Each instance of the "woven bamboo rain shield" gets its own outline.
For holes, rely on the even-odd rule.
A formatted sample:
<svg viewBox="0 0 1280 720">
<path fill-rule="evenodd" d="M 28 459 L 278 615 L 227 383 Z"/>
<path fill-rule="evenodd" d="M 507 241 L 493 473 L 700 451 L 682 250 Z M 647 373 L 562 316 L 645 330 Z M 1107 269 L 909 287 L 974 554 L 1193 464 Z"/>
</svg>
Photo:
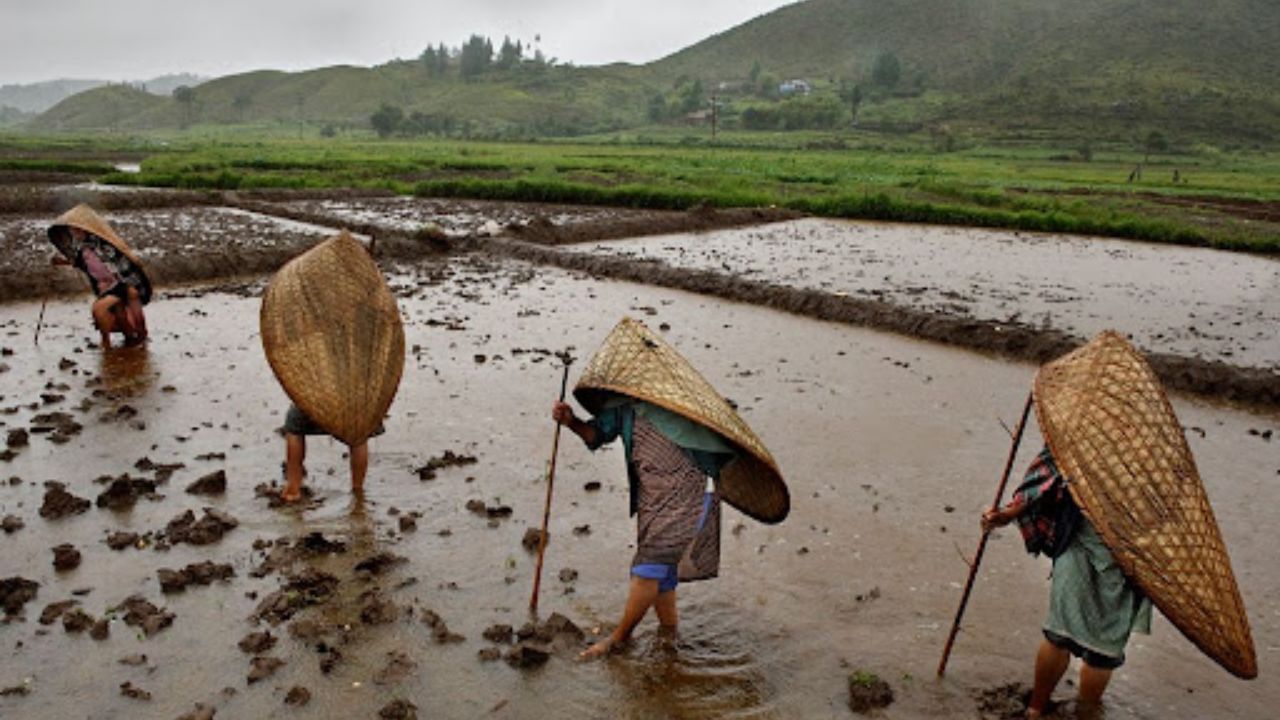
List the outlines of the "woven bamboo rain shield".
<svg viewBox="0 0 1280 720">
<path fill-rule="evenodd" d="M 612 395 L 623 395 L 645 401 L 679 414 L 716 432 L 739 449 L 738 457 L 721 471 L 720 481 L 721 498 L 746 514 L 765 523 L 779 523 L 788 515 L 790 507 L 789 493 L 775 461 L 765 446 L 722 396 L 673 348 L 642 323 L 625 317 L 614 329 L 586 367 L 573 393 L 584 408 L 596 415 Z"/>
<path fill-rule="evenodd" d="M 1075 351 L 1044 366 L 1037 375 L 1034 390 L 1038 421 L 1056 461 L 1068 479 L 1072 496 L 1098 532 L 1124 572 L 1193 643 L 1234 675 L 1251 680 L 1258 672 L 1248 620 L 1223 541 L 1183 431 L 1158 379 L 1143 357 L 1124 338 L 1109 330 Z"/>
<path fill-rule="evenodd" d="M 265 292 L 260 315 L 262 341 L 270 366 L 292 401 L 324 430 L 351 446 L 363 442 L 376 430 L 394 399 L 403 369 L 405 350 L 404 335 L 397 304 L 374 262 L 358 241 L 344 231 L 289 262 L 275 274 Z"/>
<path fill-rule="evenodd" d="M 109 243 L 128 259 L 137 270 L 143 282 L 138 289 L 142 303 L 147 304 L 151 298 L 151 283 L 144 266 L 136 254 L 123 238 L 117 234 L 107 221 L 86 204 L 80 204 L 60 216 L 48 229 L 47 233 L 50 240 L 72 263 L 77 259 L 72 257 L 60 239 L 60 235 L 68 228 L 74 227 L 97 236 Z"/>
</svg>

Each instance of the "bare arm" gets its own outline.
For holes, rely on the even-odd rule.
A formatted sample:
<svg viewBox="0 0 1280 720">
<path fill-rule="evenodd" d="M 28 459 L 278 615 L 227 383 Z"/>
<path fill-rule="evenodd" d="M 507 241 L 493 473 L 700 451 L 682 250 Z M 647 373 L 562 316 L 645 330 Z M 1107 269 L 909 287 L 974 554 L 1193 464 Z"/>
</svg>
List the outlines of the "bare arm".
<svg viewBox="0 0 1280 720">
<path fill-rule="evenodd" d="M 990 508 L 983 513 L 980 523 L 984 533 L 989 532 L 997 528 L 1005 526 L 1014 521 L 1023 514 L 1028 506 L 1026 503 L 1017 502 L 1008 504 L 1001 508 Z"/>
</svg>

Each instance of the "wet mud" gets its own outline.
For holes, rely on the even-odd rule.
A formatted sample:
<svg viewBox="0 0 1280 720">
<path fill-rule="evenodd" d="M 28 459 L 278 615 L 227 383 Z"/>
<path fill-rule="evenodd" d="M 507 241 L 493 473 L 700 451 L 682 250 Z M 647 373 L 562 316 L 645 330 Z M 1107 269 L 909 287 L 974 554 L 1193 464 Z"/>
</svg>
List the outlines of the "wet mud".
<svg viewBox="0 0 1280 720">
<path fill-rule="evenodd" d="M 994 537 L 946 681 L 931 679 L 985 505 L 1009 442 L 999 422 L 1021 407 L 1034 367 L 753 305 L 472 252 L 389 267 L 413 350 L 384 434 L 373 441 L 364 499 L 350 497 L 343 446 L 318 437 L 308 445 L 308 504 L 274 506 L 257 488 L 279 487 L 284 446 L 275 432 L 288 405 L 264 361 L 253 321 L 260 284 L 190 288 L 150 307 L 155 337 L 143 352 L 94 350 L 79 300 L 50 302 L 39 349 L 28 341 L 39 303 L 8 304 L 0 344 L 7 349 L 0 431 L 27 429 L 30 436 L 4 470 L 22 482 L 0 485 L 0 513 L 25 525 L 4 537 L 6 563 L 0 593 L 10 620 L 0 625 L 0 689 L 0 715 L 18 717 L 109 715 L 265 717 L 288 712 L 374 717 L 384 708 L 434 717 L 852 717 L 849 677 L 856 667 L 887 682 L 895 700 L 869 717 L 995 717 L 989 690 L 1028 680 L 1047 592 L 1046 564 L 1027 557 L 1009 532 Z M 540 524 L 551 430 L 547 414 L 559 387 L 558 350 L 585 358 L 623 313 L 641 316 L 675 343 L 741 411 L 777 457 L 792 490 L 794 515 L 781 526 L 762 526 L 726 510 L 720 579 L 680 586 L 681 628 L 677 634 L 660 633 L 650 617 L 622 653 L 598 663 L 574 663 L 575 652 L 608 631 L 622 608 L 633 541 L 620 449 L 590 451 L 562 437 L 539 618 L 526 613 L 535 557 L 521 541 Z M 1275 412 L 1242 410 L 1175 395 L 1231 553 L 1254 625 L 1263 677 L 1280 671 L 1280 584 L 1266 530 L 1280 520 L 1268 498 L 1278 473 Z M 1208 716 L 1226 706 L 1240 718 L 1266 718 L 1280 699 L 1273 684 L 1234 682 L 1160 619 L 1153 635 L 1136 639 L 1108 697 L 1110 719 Z M 120 481 L 131 508 L 97 508 L 94 499 Z M 226 476 L 222 493 L 191 496 L 184 489 L 219 471 Z M 84 557 L 74 569 L 55 570 L 52 549 L 67 543 Z M 30 432 L 35 415 L 66 412 L 44 432 Z M 125 404 L 135 411 L 127 421 L 99 421 Z M 65 396 L 51 412 L 39 396 L 51 392 Z M 39 515 L 48 491 L 59 517 Z M 53 426 L 82 426 L 56 443 Z M 61 672 L 69 656 L 79 658 L 82 672 Z M 150 700 L 120 692 L 126 682 Z M 1018 466 L 1038 448 L 1028 440 Z"/>
<path fill-rule="evenodd" d="M 721 272 L 672 266 L 661 261 L 567 252 L 513 240 L 497 239 L 486 241 L 485 248 L 498 255 L 584 272 L 590 275 L 671 288 L 774 309 L 811 318 L 879 329 L 1016 359 L 1042 363 L 1065 354 L 1089 339 L 1060 330 L 1012 320 L 983 320 L 817 290 L 798 288 Z M 1269 368 L 1240 367 L 1219 361 L 1166 353 L 1147 353 L 1148 361 L 1168 387 L 1208 396 L 1267 406 L 1280 406 L 1280 371 Z"/>
</svg>

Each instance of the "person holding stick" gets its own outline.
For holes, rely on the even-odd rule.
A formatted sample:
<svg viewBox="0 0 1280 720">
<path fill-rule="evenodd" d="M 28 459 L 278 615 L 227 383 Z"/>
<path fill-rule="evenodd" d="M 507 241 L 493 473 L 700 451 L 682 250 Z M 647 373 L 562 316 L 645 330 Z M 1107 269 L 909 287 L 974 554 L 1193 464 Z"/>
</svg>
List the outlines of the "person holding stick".
<svg viewBox="0 0 1280 720">
<path fill-rule="evenodd" d="M 1067 481 L 1059 471 L 1048 446 L 1034 460 L 1009 504 L 983 512 L 980 524 L 984 533 L 1016 521 L 1029 553 L 1049 555 L 1053 562 L 1049 609 L 1035 661 L 1034 685 L 1026 717 L 1033 720 L 1045 712 L 1055 688 L 1066 671 L 1072 655 L 1082 660 L 1078 690 L 1078 709 L 1083 713 L 1097 712 L 1113 671 L 1124 663 L 1126 644 L 1132 632 L 1150 634 L 1152 602 L 1126 577 L 1113 556 L 1068 492 Z"/>
<path fill-rule="evenodd" d="M 1149 633 L 1153 606 L 1204 653 L 1238 678 L 1254 679 L 1259 669 L 1247 615 L 1224 542 L 1182 426 L 1154 369 L 1131 343 L 1115 331 L 1104 331 L 1085 345 L 1039 368 L 1007 462 L 1013 462 L 1028 412 L 1033 407 L 1045 444 L 1009 504 L 1000 502 L 1009 464 L 993 504 L 981 517 L 982 539 L 937 673 L 942 676 L 986 539 L 992 530 L 1016 521 L 1029 553 L 1049 555 L 1053 561 L 1050 602 L 1035 663 L 1034 686 L 1025 716 L 1034 719 L 1046 714 L 1054 690 L 1074 655 L 1082 660 L 1078 698 L 1080 715 L 1097 716 L 1113 670 L 1124 663 L 1126 645 L 1133 632 Z"/>
<path fill-rule="evenodd" d="M 769 522 L 782 521 L 789 509 L 789 497 L 772 457 L 721 396 L 683 358 L 639 321 L 624 318 L 589 364 L 575 390 L 575 397 L 594 414 L 590 420 L 579 419 L 568 404 L 556 401 L 550 413 L 555 422 L 571 430 L 593 451 L 620 438 L 628 470 L 631 514 L 637 516 L 637 544 L 630 570 L 629 592 L 619 624 L 609 636 L 580 653 L 583 660 L 602 656 L 624 644 L 651 607 L 662 629 L 674 632 L 678 621 L 676 589 L 680 582 L 713 578 L 718 575 L 722 496 L 753 517 Z"/>
</svg>

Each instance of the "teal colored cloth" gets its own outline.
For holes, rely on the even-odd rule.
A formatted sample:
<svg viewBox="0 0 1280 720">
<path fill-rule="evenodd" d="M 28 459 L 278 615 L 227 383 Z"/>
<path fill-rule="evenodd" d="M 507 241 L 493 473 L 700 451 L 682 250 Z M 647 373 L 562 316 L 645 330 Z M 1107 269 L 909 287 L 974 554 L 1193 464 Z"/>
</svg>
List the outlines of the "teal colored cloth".
<svg viewBox="0 0 1280 720">
<path fill-rule="evenodd" d="M 718 479 L 721 470 L 736 457 L 736 451 L 718 434 L 684 417 L 652 404 L 626 397 L 611 399 L 600 412 L 586 423 L 595 430 L 594 441 L 587 445 L 592 451 L 621 437 L 628 473 L 630 496 L 630 514 L 634 515 L 638 509 L 638 477 L 632 462 L 634 421 L 637 415 L 641 415 L 683 450 L 705 475 Z"/>
<path fill-rule="evenodd" d="M 1150 600 L 1126 578 L 1109 550 L 1089 522 L 1085 519 L 1080 524 L 1067 548 L 1054 559 L 1049 611 L 1043 628 L 1053 633 L 1070 639 L 1084 648 L 1123 662 L 1125 647 L 1132 631 L 1149 635 L 1152 613 Z"/>
</svg>

